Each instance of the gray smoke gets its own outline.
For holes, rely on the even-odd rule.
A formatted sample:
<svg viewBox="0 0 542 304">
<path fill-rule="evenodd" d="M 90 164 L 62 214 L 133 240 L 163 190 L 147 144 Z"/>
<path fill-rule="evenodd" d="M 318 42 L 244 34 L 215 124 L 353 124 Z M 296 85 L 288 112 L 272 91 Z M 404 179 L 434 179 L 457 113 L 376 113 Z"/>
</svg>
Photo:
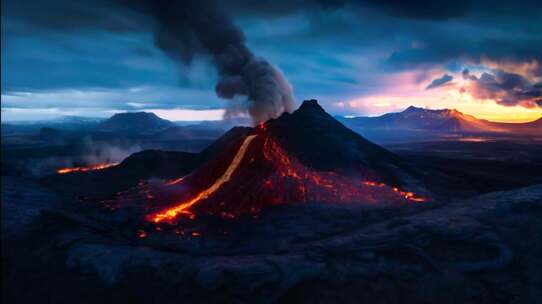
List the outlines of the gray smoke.
<svg viewBox="0 0 542 304">
<path fill-rule="evenodd" d="M 196 54 L 206 54 L 210 56 L 217 69 L 219 77 L 215 90 L 219 97 L 232 100 L 231 106 L 227 108 L 226 117 L 230 117 L 242 113 L 248 113 L 256 123 L 277 117 L 285 111 L 290 112 L 294 107 L 292 88 L 280 70 L 264 59 L 255 55 L 246 45 L 243 31 L 234 25 L 233 21 L 219 1 L 209 0 L 150 0 L 141 2 L 128 1 L 120 3 L 127 4 L 145 14 L 150 14 L 155 21 L 154 36 L 156 45 L 177 62 L 189 65 Z"/>
</svg>

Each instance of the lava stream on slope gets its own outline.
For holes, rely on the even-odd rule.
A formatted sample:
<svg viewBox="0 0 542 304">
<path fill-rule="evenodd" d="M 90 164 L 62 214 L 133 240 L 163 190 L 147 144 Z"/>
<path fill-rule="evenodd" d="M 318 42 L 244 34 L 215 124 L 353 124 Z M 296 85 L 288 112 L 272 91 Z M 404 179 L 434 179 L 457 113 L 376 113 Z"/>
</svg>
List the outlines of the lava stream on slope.
<svg viewBox="0 0 542 304">
<path fill-rule="evenodd" d="M 239 165 L 250 143 L 257 135 L 251 135 L 246 137 L 242 145 L 224 174 L 218 179 L 208 188 L 201 192 L 195 197 L 190 200 L 179 205 L 175 207 L 168 209 L 164 213 L 159 213 L 153 216 L 153 221 L 157 223 L 165 219 L 175 218 L 178 214 L 189 213 L 189 208 L 193 205 L 202 200 L 207 198 L 214 193 L 225 183 L 229 181 L 232 175 L 235 171 Z"/>
<path fill-rule="evenodd" d="M 120 164 L 115 162 L 116 163 L 101 163 L 89 166 L 77 167 L 70 167 L 58 169 L 57 172 L 59 174 L 64 174 L 76 172 L 85 172 L 101 170 L 109 168 Z"/>
</svg>

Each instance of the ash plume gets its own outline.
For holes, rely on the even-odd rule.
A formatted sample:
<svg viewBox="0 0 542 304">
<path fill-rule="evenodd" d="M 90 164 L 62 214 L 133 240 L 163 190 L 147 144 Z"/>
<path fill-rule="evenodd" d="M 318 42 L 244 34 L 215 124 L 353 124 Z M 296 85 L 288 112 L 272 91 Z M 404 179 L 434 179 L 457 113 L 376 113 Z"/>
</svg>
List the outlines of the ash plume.
<svg viewBox="0 0 542 304">
<path fill-rule="evenodd" d="M 279 69 L 271 64 L 263 58 L 257 56 L 246 46 L 245 37 L 241 29 L 234 25 L 233 21 L 219 1 L 209 0 L 161 0 L 140 2 L 134 7 L 143 13 L 148 14 L 155 20 L 154 31 L 155 44 L 179 64 L 189 64 L 196 54 L 205 54 L 210 56 L 218 72 L 219 78 L 215 88 L 216 94 L 220 97 L 233 101 L 227 109 L 225 116 L 230 117 L 243 113 L 248 113 L 255 123 L 277 117 L 285 111 L 289 112 L 294 109 L 292 87 Z M 130 6 L 134 6 L 134 1 L 129 1 Z"/>
</svg>

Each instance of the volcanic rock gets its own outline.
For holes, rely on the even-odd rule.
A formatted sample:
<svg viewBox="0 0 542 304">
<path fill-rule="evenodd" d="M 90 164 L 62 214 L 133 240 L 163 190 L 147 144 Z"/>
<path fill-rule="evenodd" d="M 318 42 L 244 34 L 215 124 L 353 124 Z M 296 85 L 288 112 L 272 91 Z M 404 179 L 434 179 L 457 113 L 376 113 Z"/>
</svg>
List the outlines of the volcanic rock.
<svg viewBox="0 0 542 304">
<path fill-rule="evenodd" d="M 104 289 L 129 298 L 135 303 L 154 301 L 164 302 L 181 299 L 191 302 L 297 302 L 302 303 L 331 302 L 340 295 L 380 303 L 438 303 L 468 302 L 474 299 L 482 299 L 480 303 L 510 302 L 519 299 L 527 303 L 540 298 L 540 277 L 536 271 L 541 265 L 540 255 L 542 246 L 537 228 L 541 225 L 542 187 L 538 186 L 488 194 L 434 208 L 384 209 L 335 208 L 329 205 L 291 206 L 249 221 L 227 221 L 220 227 L 231 232 L 227 235 L 177 236 L 156 232 L 143 239 L 128 233 L 126 221 L 114 225 L 90 214 L 61 213 L 55 209 L 43 214 L 40 222 L 34 223 L 35 235 L 25 243 L 32 254 L 21 261 L 20 252 L 8 252 L 12 268 L 11 287 L 17 286 L 13 282 L 37 284 L 58 298 L 76 299 L 87 292 L 89 299 L 100 299 Z M 37 299 L 40 294 L 32 287 L 27 293 L 11 288 L 6 290 L 12 297 Z M 27 264 L 38 270 L 35 275 L 29 277 L 19 270 Z M 402 299 L 382 299 L 382 291 Z M 67 288 L 60 293 L 53 287 L 60 283 Z M 55 255 L 58 265 L 52 266 L 49 257 Z M 74 276 L 85 274 L 85 285 Z M 455 291 L 453 299 L 448 300 L 450 288 Z M 62 275 L 75 280 L 61 281 Z M 22 198 L 12 203 L 26 204 Z"/>
<path fill-rule="evenodd" d="M 385 149 L 369 141 L 360 135 L 346 127 L 330 115 L 314 100 L 303 101 L 299 109 L 290 114 L 286 113 L 276 120 L 272 120 L 265 124 L 267 130 L 290 155 L 296 158 L 305 165 L 320 171 L 337 171 L 371 177 L 377 180 L 395 185 L 403 185 L 408 182 L 400 176 L 406 174 L 407 168 L 397 156 Z"/>
</svg>

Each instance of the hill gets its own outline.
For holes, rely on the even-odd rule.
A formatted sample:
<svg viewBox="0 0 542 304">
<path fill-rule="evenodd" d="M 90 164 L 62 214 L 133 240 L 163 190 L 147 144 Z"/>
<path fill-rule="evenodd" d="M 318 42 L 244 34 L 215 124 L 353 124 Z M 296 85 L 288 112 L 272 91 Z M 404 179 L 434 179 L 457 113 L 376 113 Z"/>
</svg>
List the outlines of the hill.
<svg viewBox="0 0 542 304">
<path fill-rule="evenodd" d="M 155 113 L 141 112 L 129 112 L 127 113 L 117 113 L 110 118 L 102 122 L 97 126 L 97 130 L 114 132 L 119 133 L 136 133 L 149 132 L 176 126 L 173 122 L 160 118 Z"/>
</svg>

